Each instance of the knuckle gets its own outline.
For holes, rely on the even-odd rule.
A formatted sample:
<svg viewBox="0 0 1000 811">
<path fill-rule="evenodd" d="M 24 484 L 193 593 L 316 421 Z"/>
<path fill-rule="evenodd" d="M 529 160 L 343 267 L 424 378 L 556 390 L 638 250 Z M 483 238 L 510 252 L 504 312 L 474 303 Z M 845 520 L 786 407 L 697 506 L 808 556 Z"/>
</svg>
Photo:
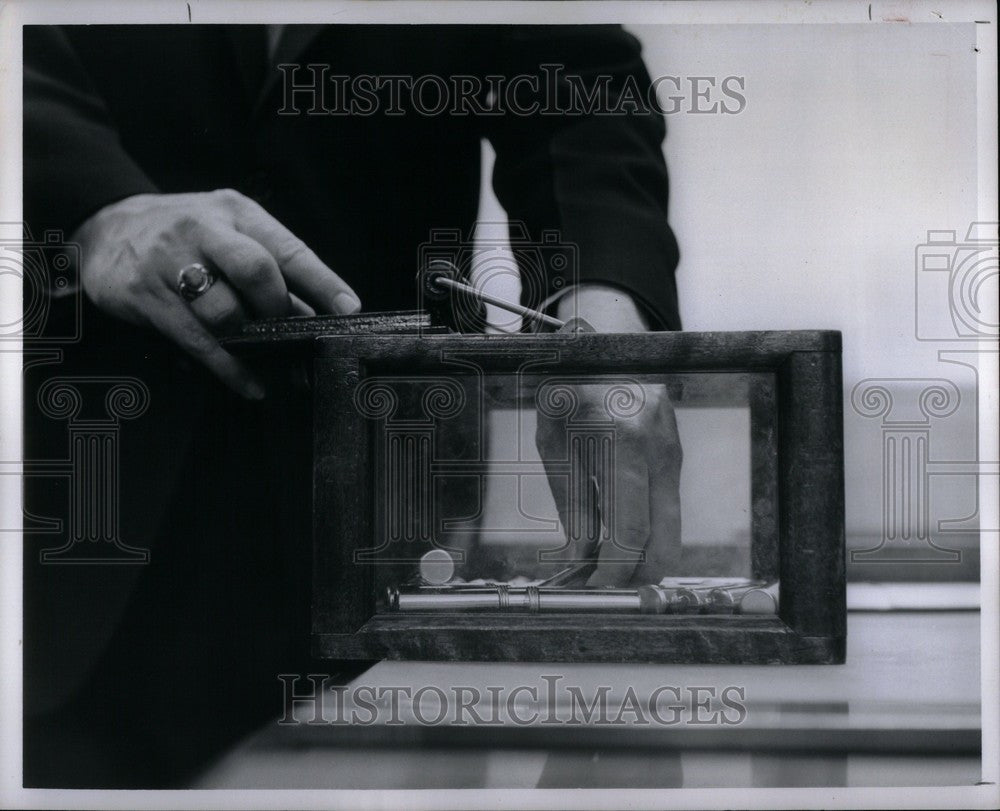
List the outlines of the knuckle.
<svg viewBox="0 0 1000 811">
<path fill-rule="evenodd" d="M 214 303 L 209 307 L 196 301 L 192 303 L 192 307 L 197 313 L 200 319 L 214 326 L 229 324 L 240 316 L 240 308 L 234 297 Z"/>
<path fill-rule="evenodd" d="M 243 275 L 249 285 L 256 287 L 268 285 L 274 278 L 276 274 L 276 268 L 269 257 L 256 253 L 246 257 L 242 263 Z"/>
<path fill-rule="evenodd" d="M 140 298 L 146 294 L 149 288 L 149 284 L 144 276 L 138 273 L 129 273 L 125 279 L 122 288 L 127 298 L 135 300 Z M 101 290 L 103 286 L 97 288 Z"/>
<path fill-rule="evenodd" d="M 188 211 L 178 215 L 174 221 L 172 229 L 174 233 L 178 234 L 187 240 L 201 228 L 201 221 L 194 215 Z M 160 235 L 169 242 L 171 238 L 169 234 Z"/>
<path fill-rule="evenodd" d="M 169 333 L 178 344 L 187 351 L 196 355 L 205 355 L 215 343 L 201 325 L 200 321 L 196 318 L 187 318 L 182 316 L 180 310 L 174 309 L 165 313 L 160 313 L 157 317 L 158 322 L 165 331 Z"/>
<path fill-rule="evenodd" d="M 215 201 L 223 205 L 231 208 L 236 207 L 243 203 L 247 199 L 239 192 L 231 188 L 221 188 L 209 193 Z"/>
<path fill-rule="evenodd" d="M 209 351 L 208 341 L 206 341 L 205 336 L 199 329 L 195 329 L 193 325 L 187 324 L 181 325 L 180 338 L 189 351 L 199 355 L 203 355 Z"/>
<path fill-rule="evenodd" d="M 199 329 L 187 328 L 184 337 L 189 350 L 194 354 L 204 358 L 208 358 L 213 355 L 218 348 L 216 341 L 208 334 Z"/>
<path fill-rule="evenodd" d="M 282 266 L 292 263 L 306 255 L 309 250 L 303 241 L 295 237 L 291 237 L 280 244 L 277 251 L 277 260 Z"/>
</svg>

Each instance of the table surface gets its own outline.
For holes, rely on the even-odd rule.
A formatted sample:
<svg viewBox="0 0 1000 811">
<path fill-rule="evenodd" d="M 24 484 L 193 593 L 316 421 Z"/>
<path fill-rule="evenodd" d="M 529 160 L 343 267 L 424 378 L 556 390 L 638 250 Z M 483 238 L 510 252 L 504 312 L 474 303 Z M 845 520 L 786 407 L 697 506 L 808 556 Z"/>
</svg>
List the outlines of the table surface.
<svg viewBox="0 0 1000 811">
<path fill-rule="evenodd" d="M 980 780 L 980 643 L 978 610 L 853 612 L 849 614 L 847 664 L 838 666 L 752 666 L 382 662 L 357 678 L 347 690 L 408 687 L 413 695 L 425 687 L 415 716 L 412 700 L 400 699 L 396 725 L 385 723 L 393 715 L 382 705 L 373 724 L 308 724 L 316 707 L 298 707 L 296 724 L 269 723 L 222 758 L 198 783 L 203 788 L 348 788 L 719 787 L 894 785 L 970 785 Z M 640 723 L 633 712 L 617 723 L 543 724 L 551 715 L 546 690 L 549 683 L 557 684 L 555 718 L 566 718 L 568 687 L 577 688 L 588 703 L 604 688 L 611 706 L 619 708 L 630 686 L 641 706 L 663 685 L 678 689 L 684 708 L 677 723 Z M 417 717 L 434 720 L 439 705 L 435 688 L 450 691 L 459 684 L 488 697 L 490 685 L 507 696 L 518 686 L 538 689 L 538 702 L 518 702 L 520 717 L 539 716 L 533 724 L 454 725 L 454 711 L 439 725 L 418 724 Z M 703 699 L 729 688 L 741 688 L 746 717 L 733 724 L 701 724 L 691 695 L 697 686 Z"/>
</svg>

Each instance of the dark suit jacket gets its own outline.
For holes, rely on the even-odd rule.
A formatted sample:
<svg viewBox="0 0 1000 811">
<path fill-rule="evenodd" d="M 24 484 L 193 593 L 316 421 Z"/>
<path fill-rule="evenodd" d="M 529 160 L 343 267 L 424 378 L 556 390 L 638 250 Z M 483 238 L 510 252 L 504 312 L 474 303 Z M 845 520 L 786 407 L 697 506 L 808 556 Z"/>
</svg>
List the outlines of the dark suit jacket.
<svg viewBox="0 0 1000 811">
<path fill-rule="evenodd" d="M 290 26 L 285 29 L 273 58 L 268 61 L 262 26 L 78 26 L 24 28 L 25 219 L 34 233 L 58 227 L 67 233 L 102 205 L 139 192 L 182 192 L 232 187 L 254 197 L 298 235 L 353 286 L 367 309 L 412 308 L 419 247 L 435 229 L 460 229 L 466 236 L 476 217 L 479 194 L 481 137 L 489 138 L 497 154 L 493 185 L 510 219 L 526 223 L 530 239 L 538 239 L 543 229 L 558 229 L 563 240 L 578 245 L 579 279 L 623 286 L 644 303 L 662 327 L 680 328 L 673 273 L 679 254 L 667 221 L 667 175 L 661 152 L 664 124 L 660 115 L 423 115 L 411 109 L 402 115 L 276 115 L 283 102 L 284 79 L 276 63 L 330 64 L 329 75 L 492 76 L 541 75 L 540 64 L 558 64 L 589 82 L 610 75 L 612 95 L 629 76 L 643 88 L 649 84 L 637 40 L 616 26 Z"/>
</svg>

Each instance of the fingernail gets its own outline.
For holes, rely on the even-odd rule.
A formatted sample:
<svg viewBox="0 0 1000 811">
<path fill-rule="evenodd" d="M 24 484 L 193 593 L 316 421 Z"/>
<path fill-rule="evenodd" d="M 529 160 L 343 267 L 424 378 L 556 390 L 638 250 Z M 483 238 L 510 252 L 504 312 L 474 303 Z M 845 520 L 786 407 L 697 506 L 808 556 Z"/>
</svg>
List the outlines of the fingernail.
<svg viewBox="0 0 1000 811">
<path fill-rule="evenodd" d="M 266 394 L 265 390 L 261 384 L 252 380 L 246 383 L 244 387 L 244 395 L 247 399 L 256 400 L 261 400 L 265 398 Z"/>
<path fill-rule="evenodd" d="M 361 302 L 354 294 L 345 292 L 337 295 L 333 300 L 334 308 L 337 313 L 346 315 L 354 313 L 361 309 Z"/>
</svg>

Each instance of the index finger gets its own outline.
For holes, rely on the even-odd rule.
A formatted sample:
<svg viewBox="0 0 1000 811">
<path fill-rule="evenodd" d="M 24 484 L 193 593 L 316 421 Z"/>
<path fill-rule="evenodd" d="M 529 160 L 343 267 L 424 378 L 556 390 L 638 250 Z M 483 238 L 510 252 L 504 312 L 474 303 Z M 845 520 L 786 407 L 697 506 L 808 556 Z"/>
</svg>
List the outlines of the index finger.
<svg viewBox="0 0 1000 811">
<path fill-rule="evenodd" d="M 362 305 L 354 291 L 301 240 L 258 205 L 247 199 L 239 207 L 235 222 L 236 229 L 254 239 L 272 254 L 277 262 L 290 289 L 315 308 L 318 312 L 344 315 L 358 311 Z"/>
</svg>

